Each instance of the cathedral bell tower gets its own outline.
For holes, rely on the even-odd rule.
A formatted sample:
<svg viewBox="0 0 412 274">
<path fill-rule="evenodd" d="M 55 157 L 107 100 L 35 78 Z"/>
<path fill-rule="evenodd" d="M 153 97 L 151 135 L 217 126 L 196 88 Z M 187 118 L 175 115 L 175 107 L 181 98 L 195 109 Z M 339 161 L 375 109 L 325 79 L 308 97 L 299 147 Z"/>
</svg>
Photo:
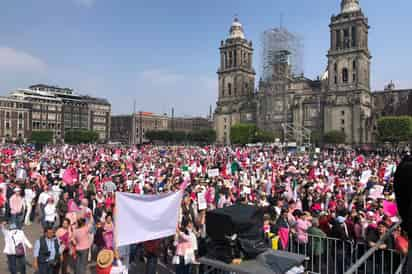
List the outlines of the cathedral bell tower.
<svg viewBox="0 0 412 274">
<path fill-rule="evenodd" d="M 344 91 L 358 89 L 370 91 L 370 62 L 371 56 L 368 47 L 368 31 L 369 27 L 368 22 L 361 9 L 358 0 L 342 0 L 341 5 L 341 12 L 336 16 L 332 16 L 330 25 L 331 43 L 328 55 L 329 88 L 334 91 Z"/>
<path fill-rule="evenodd" d="M 230 29 L 229 36 L 225 41 L 221 41 L 220 52 L 220 68 L 218 69 L 219 85 L 219 99 L 224 101 L 236 99 L 246 96 L 252 95 L 254 91 L 254 86 L 255 72 L 252 66 L 253 49 L 251 41 L 246 41 L 242 25 L 236 17 L 233 22 Z"/>
<path fill-rule="evenodd" d="M 370 63 L 371 57 L 368 46 L 368 33 L 369 29 L 368 20 L 363 13 L 358 0 L 342 0 L 340 14 L 331 16 L 330 31 L 331 38 L 330 47 L 328 54 L 328 78 L 327 83 L 328 89 L 325 95 L 324 122 L 324 132 L 341 131 L 346 137 L 346 143 L 355 144 L 367 143 L 371 141 L 371 99 L 370 84 Z"/>
<path fill-rule="evenodd" d="M 220 42 L 220 66 L 217 71 L 218 77 L 218 99 L 215 114 L 215 125 L 217 136 L 217 142 L 226 144 L 230 143 L 230 130 L 231 126 L 237 123 L 245 121 L 253 121 L 254 112 L 250 109 L 250 103 L 253 98 L 255 82 L 255 71 L 252 66 L 253 52 L 252 42 L 247 40 L 245 37 L 242 24 L 239 22 L 238 18 L 234 18 L 230 28 L 229 35 L 226 40 Z"/>
</svg>

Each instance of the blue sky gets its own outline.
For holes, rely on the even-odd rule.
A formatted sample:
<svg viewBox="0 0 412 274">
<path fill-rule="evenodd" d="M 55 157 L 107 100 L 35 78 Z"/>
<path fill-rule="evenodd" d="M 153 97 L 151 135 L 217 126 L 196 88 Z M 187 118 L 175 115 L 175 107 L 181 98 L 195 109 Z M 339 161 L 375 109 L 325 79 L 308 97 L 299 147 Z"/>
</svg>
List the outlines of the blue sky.
<svg viewBox="0 0 412 274">
<path fill-rule="evenodd" d="M 218 49 L 220 40 L 226 38 L 233 16 L 237 14 L 243 24 L 247 38 L 253 40 L 255 49 L 254 62 L 256 71 L 260 72 L 260 35 L 266 29 L 278 26 L 280 14 L 283 14 L 283 25 L 304 37 L 304 67 L 306 76 L 314 78 L 323 72 L 327 64 L 326 55 L 330 41 L 328 26 L 331 15 L 339 12 L 340 0 L 215 0 L 201 1 L 178 0 L 174 1 L 156 0 L 145 1 L 137 0 L 2 0 L 0 4 L 0 94 L 5 96 L 11 89 L 26 87 L 35 83 L 45 83 L 74 88 L 79 92 L 108 98 L 112 102 L 113 114 L 132 112 L 134 98 L 139 110 L 170 113 L 172 105 L 178 115 L 207 115 L 210 105 L 214 106 L 217 96 L 217 79 L 216 72 L 219 61 Z M 411 66 L 412 58 L 410 51 L 412 43 L 410 12 L 412 5 L 410 0 L 385 1 L 369 0 L 360 0 L 363 11 L 368 16 L 370 25 L 370 48 L 372 55 L 372 85 L 374 89 L 382 89 L 385 83 L 393 79 L 399 88 L 412 88 Z"/>
</svg>

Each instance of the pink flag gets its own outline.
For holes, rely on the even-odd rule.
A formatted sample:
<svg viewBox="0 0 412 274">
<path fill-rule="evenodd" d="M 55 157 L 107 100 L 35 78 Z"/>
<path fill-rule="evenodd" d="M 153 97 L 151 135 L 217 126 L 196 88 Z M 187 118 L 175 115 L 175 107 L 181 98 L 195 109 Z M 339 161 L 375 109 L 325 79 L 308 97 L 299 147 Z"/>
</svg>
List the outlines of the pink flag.
<svg viewBox="0 0 412 274">
<path fill-rule="evenodd" d="M 383 208 L 384 212 L 388 217 L 392 217 L 397 216 L 398 211 L 397 208 L 397 204 L 394 202 L 392 202 L 385 200 L 383 202 Z"/>
<path fill-rule="evenodd" d="M 75 168 L 70 168 L 66 169 L 63 175 L 63 178 L 62 178 L 65 183 L 69 185 L 73 185 L 77 180 L 78 176 L 77 172 Z"/>
<path fill-rule="evenodd" d="M 286 249 L 288 245 L 289 237 L 289 230 L 288 228 L 280 227 L 278 231 L 279 238 L 282 245 L 283 249 Z"/>
</svg>

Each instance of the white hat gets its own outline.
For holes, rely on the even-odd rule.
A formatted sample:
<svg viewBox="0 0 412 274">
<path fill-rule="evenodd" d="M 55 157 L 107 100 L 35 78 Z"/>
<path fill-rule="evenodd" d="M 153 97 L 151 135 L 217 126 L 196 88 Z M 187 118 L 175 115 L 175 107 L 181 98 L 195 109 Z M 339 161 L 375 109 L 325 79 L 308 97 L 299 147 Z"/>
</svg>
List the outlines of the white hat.
<svg viewBox="0 0 412 274">
<path fill-rule="evenodd" d="M 21 188 L 19 187 L 17 187 L 12 191 L 17 192 L 21 191 Z"/>
</svg>

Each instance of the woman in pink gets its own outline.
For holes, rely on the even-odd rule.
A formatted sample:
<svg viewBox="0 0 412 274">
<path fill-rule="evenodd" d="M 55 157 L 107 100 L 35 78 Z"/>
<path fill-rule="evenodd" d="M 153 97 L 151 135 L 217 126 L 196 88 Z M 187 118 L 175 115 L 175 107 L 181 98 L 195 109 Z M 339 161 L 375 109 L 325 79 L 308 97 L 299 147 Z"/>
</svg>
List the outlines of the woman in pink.
<svg viewBox="0 0 412 274">
<path fill-rule="evenodd" d="M 67 274 L 68 272 L 68 266 L 70 255 L 70 250 L 72 235 L 72 229 L 70 226 L 70 220 L 68 219 L 64 219 L 61 227 L 57 229 L 56 234 L 56 236 L 59 242 L 62 251 L 62 255 L 63 259 L 61 263 L 61 273 L 63 274 Z"/>
<path fill-rule="evenodd" d="M 308 242 L 308 235 L 307 231 L 310 226 L 311 226 L 311 222 L 308 220 L 310 217 L 310 215 L 304 214 L 302 212 L 298 212 L 296 215 L 297 219 L 295 226 L 296 235 L 296 239 L 299 245 L 300 244 L 307 244 Z"/>
<path fill-rule="evenodd" d="M 90 236 L 91 224 L 86 224 L 85 219 L 80 219 L 76 222 L 78 223 L 78 228 L 74 230 L 72 242 L 75 245 L 76 253 L 75 274 L 86 274 L 88 254 L 92 241 Z"/>
<path fill-rule="evenodd" d="M 112 212 L 112 211 L 114 204 L 114 199 L 112 195 L 112 193 L 108 193 L 108 195 L 105 201 L 105 205 L 108 212 Z"/>
<path fill-rule="evenodd" d="M 188 259 L 188 255 L 192 248 L 192 243 L 191 238 L 188 227 L 190 227 L 190 222 L 185 218 L 182 222 L 181 228 L 177 230 L 175 238 L 176 251 L 175 256 L 176 260 L 174 262 L 176 265 L 176 274 L 185 274 L 189 273 L 190 266 L 190 262 Z"/>
<path fill-rule="evenodd" d="M 107 215 L 105 219 L 105 221 L 103 229 L 103 236 L 105 244 L 105 248 L 108 249 L 113 249 L 113 233 L 114 229 L 111 215 Z"/>
</svg>

